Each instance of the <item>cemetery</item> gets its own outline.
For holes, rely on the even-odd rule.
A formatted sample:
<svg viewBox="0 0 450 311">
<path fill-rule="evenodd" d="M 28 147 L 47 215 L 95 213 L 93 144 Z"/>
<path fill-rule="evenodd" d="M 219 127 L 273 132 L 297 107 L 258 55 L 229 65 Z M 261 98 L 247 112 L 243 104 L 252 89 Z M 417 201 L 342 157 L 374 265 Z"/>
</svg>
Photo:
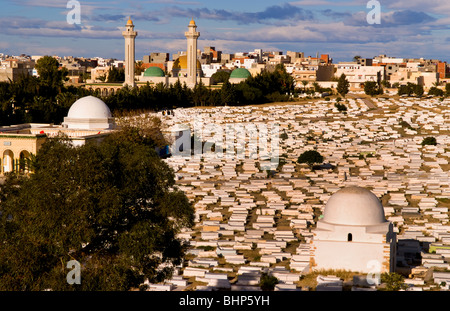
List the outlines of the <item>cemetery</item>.
<svg viewBox="0 0 450 311">
<path fill-rule="evenodd" d="M 316 100 L 278 105 L 176 109 L 172 114 L 156 114 L 165 126 L 167 134 L 174 125 L 188 125 L 194 134 L 194 123 L 213 124 L 215 128 L 239 125 L 244 129 L 249 129 L 251 124 L 277 124 L 280 135 L 276 138 L 270 136 L 262 143 L 249 137 L 243 140 L 236 136 L 230 140 L 225 131 L 217 131 L 218 135 L 203 135 L 204 140 L 215 138 L 210 144 L 223 145 L 227 151 L 205 153 L 201 156 L 173 155 L 164 160 L 174 169 L 178 188 L 185 192 L 195 208 L 195 228 L 181 231 L 179 238 L 189 242 L 189 249 L 184 263 L 178 267 L 172 279 L 162 284 L 151 284 L 150 290 L 229 290 L 233 291 L 260 290 L 261 275 L 269 274 L 277 278 L 276 291 L 311 290 L 310 286 L 301 286 L 311 271 L 311 244 L 315 227 L 329 198 L 340 189 L 351 186 L 364 187 L 377 196 L 382 203 L 387 221 L 392 222 L 397 241 L 396 272 L 405 275 L 406 290 L 448 290 L 450 282 L 450 235 L 449 212 L 450 201 L 449 144 L 450 113 L 445 110 L 449 100 L 409 98 L 372 98 L 377 109 L 370 109 L 358 95 L 346 98 L 347 113 L 339 112 L 332 101 Z M 354 276 L 350 281 L 325 271 L 313 280 L 315 290 L 376 290 L 374 285 L 362 286 L 361 277 Z M 318 169 L 297 162 L 298 157 L 307 150 L 316 150 L 323 156 L 325 167 Z M 269 168 L 261 166 L 266 156 L 278 152 L 278 166 Z M 421 145 L 425 137 L 436 137 L 437 145 Z M 245 151 L 227 154 L 234 148 Z M 270 145 L 273 140 L 279 145 Z"/>
</svg>

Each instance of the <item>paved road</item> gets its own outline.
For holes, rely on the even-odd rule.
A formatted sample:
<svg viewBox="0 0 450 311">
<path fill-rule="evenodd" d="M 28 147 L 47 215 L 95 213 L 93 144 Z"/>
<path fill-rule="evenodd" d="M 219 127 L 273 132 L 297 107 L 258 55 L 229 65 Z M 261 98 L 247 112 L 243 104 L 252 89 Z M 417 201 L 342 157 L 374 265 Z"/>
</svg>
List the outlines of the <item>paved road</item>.
<svg viewBox="0 0 450 311">
<path fill-rule="evenodd" d="M 368 107 L 370 109 L 377 109 L 378 107 L 374 104 L 372 100 L 367 98 L 360 98 Z"/>
<path fill-rule="evenodd" d="M 356 100 L 360 98 L 369 109 L 373 109 L 376 110 L 380 108 L 375 104 L 374 103 L 370 98 L 359 97 L 358 95 L 354 94 L 348 94 L 348 96 Z"/>
</svg>

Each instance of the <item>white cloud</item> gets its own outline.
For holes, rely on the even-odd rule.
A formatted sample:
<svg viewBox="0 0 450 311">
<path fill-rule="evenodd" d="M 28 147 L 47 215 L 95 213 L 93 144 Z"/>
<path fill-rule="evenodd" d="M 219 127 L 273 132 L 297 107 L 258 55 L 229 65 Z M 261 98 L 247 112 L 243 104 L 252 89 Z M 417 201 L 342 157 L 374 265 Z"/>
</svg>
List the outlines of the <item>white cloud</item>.
<svg viewBox="0 0 450 311">
<path fill-rule="evenodd" d="M 385 6 L 390 9 L 407 10 L 416 10 L 420 12 L 432 12 L 432 13 L 445 15 L 450 13 L 450 2 L 447 0 L 428 0 L 425 2 L 422 0 L 396 0 L 394 1 L 383 1 L 382 7 Z"/>
</svg>

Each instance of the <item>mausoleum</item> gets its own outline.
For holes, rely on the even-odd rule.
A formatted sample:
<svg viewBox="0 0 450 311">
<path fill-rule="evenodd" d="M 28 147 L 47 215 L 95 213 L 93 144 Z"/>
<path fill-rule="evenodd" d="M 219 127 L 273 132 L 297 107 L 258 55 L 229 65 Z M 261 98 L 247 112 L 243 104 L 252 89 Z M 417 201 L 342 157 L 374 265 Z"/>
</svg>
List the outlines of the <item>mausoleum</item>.
<svg viewBox="0 0 450 311">
<path fill-rule="evenodd" d="M 32 154 L 36 155 L 39 150 L 48 137 L 54 137 L 60 134 L 66 135 L 72 142 L 74 146 L 79 146 L 83 145 L 88 141 L 97 141 L 102 139 L 116 129 L 116 127 L 114 119 L 109 108 L 101 99 L 91 96 L 87 96 L 76 101 L 71 107 L 62 125 L 31 123 L 0 127 L 0 175 L 12 172 L 28 173 L 30 169 L 28 164 L 29 159 Z"/>
<path fill-rule="evenodd" d="M 317 226 L 313 233 L 311 252 L 311 261 L 310 266 L 312 270 L 329 269 L 341 269 L 364 273 L 374 273 L 393 272 L 395 267 L 396 235 L 393 231 L 393 224 L 386 220 L 383 206 L 378 198 L 370 191 L 364 188 L 352 186 L 338 191 L 330 197 L 323 211 L 323 217 L 317 222 Z"/>
</svg>

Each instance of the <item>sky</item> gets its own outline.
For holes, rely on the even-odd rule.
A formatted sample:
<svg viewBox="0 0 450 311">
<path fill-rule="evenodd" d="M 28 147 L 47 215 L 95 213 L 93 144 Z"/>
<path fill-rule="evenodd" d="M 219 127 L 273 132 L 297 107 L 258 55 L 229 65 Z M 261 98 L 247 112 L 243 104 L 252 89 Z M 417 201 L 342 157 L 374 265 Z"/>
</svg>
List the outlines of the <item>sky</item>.
<svg viewBox="0 0 450 311">
<path fill-rule="evenodd" d="M 450 62 L 450 0 L 379 0 L 381 7 L 380 24 L 368 24 L 367 17 L 374 7 L 367 7 L 369 0 L 301 0 L 297 1 L 249 0 L 132 0 L 128 1 L 78 0 L 81 10 L 79 25 L 67 23 L 67 15 L 73 16 L 69 0 L 0 0 L 0 53 L 11 55 L 51 55 L 124 59 L 124 40 L 122 32 L 129 17 L 133 20 L 138 36 L 136 40 L 136 60 L 153 52 L 167 52 L 171 54 L 186 50 L 186 41 L 184 34 L 191 19 L 195 18 L 200 34 L 198 47 L 212 46 L 223 53 L 246 52 L 261 48 L 265 51 L 289 51 L 304 52 L 307 57 L 318 54 L 329 54 L 334 61 L 350 61 L 356 55 L 369 58 L 382 54 L 395 57 L 437 59 Z"/>
</svg>

